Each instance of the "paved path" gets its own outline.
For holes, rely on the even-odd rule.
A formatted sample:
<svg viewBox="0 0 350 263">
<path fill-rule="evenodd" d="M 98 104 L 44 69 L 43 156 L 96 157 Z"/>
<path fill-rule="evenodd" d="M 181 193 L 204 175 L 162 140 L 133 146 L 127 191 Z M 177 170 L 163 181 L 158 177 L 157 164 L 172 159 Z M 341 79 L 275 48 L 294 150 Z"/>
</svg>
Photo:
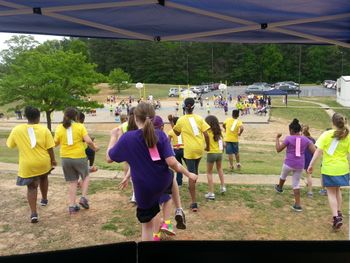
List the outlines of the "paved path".
<svg viewBox="0 0 350 263">
<path fill-rule="evenodd" d="M 272 175 L 250 174 L 238 174 L 235 173 L 231 174 L 225 174 L 225 182 L 228 184 L 235 184 L 242 185 L 246 184 L 251 185 L 259 184 L 266 185 L 275 185 L 278 181 L 279 175 Z M 108 170 L 99 170 L 96 172 L 91 174 L 91 179 L 113 179 L 117 174 L 117 178 L 122 178 L 122 172 L 118 171 L 119 172 Z M 18 164 L 0 162 L 0 174 L 9 173 L 17 173 L 18 169 Z M 58 176 L 63 177 L 62 166 L 58 166 L 52 171 L 52 176 Z M 207 179 L 205 174 L 200 174 L 199 177 L 198 182 L 202 182 L 206 183 Z M 320 186 L 320 178 L 313 178 L 313 185 L 317 187 Z M 218 183 L 219 179 L 217 175 L 214 174 L 214 182 Z M 287 185 L 291 185 L 291 178 L 288 178 L 286 184 Z"/>
</svg>

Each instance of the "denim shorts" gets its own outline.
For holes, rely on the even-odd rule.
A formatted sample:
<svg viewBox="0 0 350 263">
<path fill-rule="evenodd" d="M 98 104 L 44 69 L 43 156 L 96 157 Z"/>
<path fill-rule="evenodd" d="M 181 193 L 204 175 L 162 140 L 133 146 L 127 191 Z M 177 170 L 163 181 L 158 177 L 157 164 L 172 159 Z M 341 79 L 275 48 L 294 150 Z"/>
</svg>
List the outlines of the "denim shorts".
<svg viewBox="0 0 350 263">
<path fill-rule="evenodd" d="M 345 186 L 349 186 L 349 174 L 347 174 L 340 176 L 333 176 L 322 174 L 322 178 L 324 186 L 327 187 L 336 187 Z"/>
<path fill-rule="evenodd" d="M 239 143 L 237 142 L 226 142 L 226 154 L 238 154 L 239 152 Z"/>
</svg>

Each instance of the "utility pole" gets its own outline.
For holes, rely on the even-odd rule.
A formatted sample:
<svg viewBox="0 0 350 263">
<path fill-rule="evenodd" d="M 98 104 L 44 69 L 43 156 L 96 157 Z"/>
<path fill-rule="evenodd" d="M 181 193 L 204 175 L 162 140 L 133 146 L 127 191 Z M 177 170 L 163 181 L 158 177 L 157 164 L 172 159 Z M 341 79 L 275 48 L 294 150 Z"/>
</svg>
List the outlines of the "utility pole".
<svg viewBox="0 0 350 263">
<path fill-rule="evenodd" d="M 212 74 L 212 82 L 214 82 L 214 67 L 213 60 L 214 54 L 213 45 L 212 47 L 211 58 L 211 62 L 212 70 L 211 68 Z"/>
<path fill-rule="evenodd" d="M 299 89 L 300 91 L 300 87 L 301 83 L 300 84 L 301 78 L 301 45 L 299 45 L 299 68 L 298 77 Z M 298 92 L 298 99 L 300 96 L 300 92 Z"/>
</svg>

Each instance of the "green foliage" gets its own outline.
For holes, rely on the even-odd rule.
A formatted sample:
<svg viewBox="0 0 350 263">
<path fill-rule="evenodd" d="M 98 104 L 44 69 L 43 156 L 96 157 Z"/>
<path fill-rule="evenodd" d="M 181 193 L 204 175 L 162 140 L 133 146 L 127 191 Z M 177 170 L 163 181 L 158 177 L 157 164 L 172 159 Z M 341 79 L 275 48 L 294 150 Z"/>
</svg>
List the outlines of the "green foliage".
<svg viewBox="0 0 350 263">
<path fill-rule="evenodd" d="M 95 64 L 87 63 L 85 57 L 80 53 L 74 53 L 71 51 L 58 50 L 51 50 L 51 52 L 40 52 L 38 49 L 20 53 L 9 67 L 9 71 L 2 80 L 0 84 L 0 104 L 2 105 L 16 101 L 21 102 L 19 106 L 22 107 L 27 105 L 31 105 L 46 113 L 48 120 L 48 127 L 51 128 L 51 121 L 49 117 L 50 113 L 57 110 L 63 110 L 68 106 L 77 107 L 83 110 L 94 108 L 101 107 L 97 102 L 88 100 L 89 95 L 98 93 L 100 91 L 95 88 L 93 84 L 99 82 L 101 75 L 95 72 Z"/>
<path fill-rule="evenodd" d="M 130 74 L 129 74 L 125 72 L 120 68 L 119 68 L 112 70 L 109 75 L 109 84 L 111 88 L 115 90 L 119 93 L 123 90 L 130 88 L 131 86 L 130 84 L 132 81 Z"/>
</svg>

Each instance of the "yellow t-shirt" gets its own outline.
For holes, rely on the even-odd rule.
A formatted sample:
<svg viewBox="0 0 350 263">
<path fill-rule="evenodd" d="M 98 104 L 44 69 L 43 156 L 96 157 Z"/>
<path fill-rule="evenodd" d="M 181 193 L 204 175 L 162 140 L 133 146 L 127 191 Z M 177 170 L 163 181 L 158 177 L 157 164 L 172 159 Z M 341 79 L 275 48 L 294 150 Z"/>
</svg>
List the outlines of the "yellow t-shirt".
<svg viewBox="0 0 350 263">
<path fill-rule="evenodd" d="M 51 160 L 49 154 L 47 150 L 56 146 L 49 130 L 45 127 L 39 124 L 21 124 L 14 128 L 11 132 L 7 140 L 7 145 L 9 148 L 13 148 L 17 147 L 19 152 L 19 168 L 18 175 L 23 178 L 28 178 L 44 174 L 50 171 L 51 167 L 52 169 Z M 32 148 L 28 131 L 29 126 L 33 128 L 36 140 L 35 148 Z"/>
<path fill-rule="evenodd" d="M 202 157 L 204 152 L 204 139 L 203 132 L 207 131 L 210 127 L 204 120 L 201 116 L 193 114 L 187 114 L 180 117 L 177 122 L 173 129 L 181 133 L 184 144 L 184 158 L 189 159 L 198 159 Z M 192 127 L 191 120 L 193 120 L 195 124 L 195 127 Z M 197 133 L 198 130 L 198 135 L 195 135 L 195 131 Z"/>
<path fill-rule="evenodd" d="M 72 130 L 73 143 L 72 145 L 68 145 L 67 131 L 66 127 L 65 129 L 62 124 L 59 124 L 56 129 L 54 139 L 56 143 L 60 144 L 60 157 L 65 158 L 74 158 L 72 159 L 84 158 L 86 157 L 85 150 L 85 144 L 83 138 L 84 136 L 88 134 L 86 129 L 84 125 L 80 123 L 73 122 L 71 126 Z"/>
<path fill-rule="evenodd" d="M 243 123 L 241 120 L 237 119 L 237 122 L 233 131 L 231 131 L 232 126 L 235 120 L 234 118 L 230 117 L 231 118 L 227 118 L 224 122 L 226 128 L 225 137 L 225 141 L 228 142 L 237 142 L 239 141 L 239 137 L 238 135 L 240 127 L 244 124 Z"/>
<path fill-rule="evenodd" d="M 171 138 L 171 143 L 174 149 L 178 149 L 182 148 L 183 150 L 184 146 L 184 145 L 181 134 L 178 136 L 175 134 L 173 130 L 170 130 L 168 133 L 168 134 Z"/>
<path fill-rule="evenodd" d="M 315 145 L 319 148 L 323 150 L 323 157 L 322 162 L 321 173 L 327 175 L 331 176 L 335 176 L 344 175 L 349 173 L 349 163 L 347 157 L 348 153 L 350 153 L 350 134 L 344 139 L 340 140 L 332 156 L 328 152 L 330 148 L 332 142 L 334 138 L 332 137 L 335 130 L 330 130 L 323 133 L 318 139 Z"/>
<path fill-rule="evenodd" d="M 208 132 L 210 144 L 210 149 L 208 153 L 222 153 L 223 151 L 223 139 L 222 137 L 217 141 L 214 140 L 214 135 L 211 129 L 209 129 Z M 220 149 L 221 146 L 221 151 Z M 221 144 L 220 142 L 221 140 Z"/>
</svg>

